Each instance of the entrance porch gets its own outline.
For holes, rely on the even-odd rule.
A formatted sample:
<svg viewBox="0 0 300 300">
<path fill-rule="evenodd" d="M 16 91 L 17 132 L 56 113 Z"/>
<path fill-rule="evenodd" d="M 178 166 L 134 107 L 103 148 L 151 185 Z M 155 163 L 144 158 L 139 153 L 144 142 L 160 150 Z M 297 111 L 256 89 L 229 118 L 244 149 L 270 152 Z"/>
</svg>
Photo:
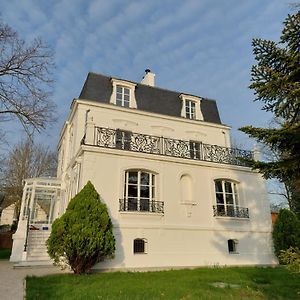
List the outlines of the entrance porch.
<svg viewBox="0 0 300 300">
<path fill-rule="evenodd" d="M 58 214 L 57 212 L 61 196 L 61 182 L 56 178 L 31 178 L 25 180 L 19 220 L 17 231 L 13 236 L 13 246 L 10 261 L 19 263 L 26 262 L 31 262 L 44 261 L 49 263 L 50 259 L 47 253 L 45 243 L 51 231 L 51 224 Z"/>
</svg>

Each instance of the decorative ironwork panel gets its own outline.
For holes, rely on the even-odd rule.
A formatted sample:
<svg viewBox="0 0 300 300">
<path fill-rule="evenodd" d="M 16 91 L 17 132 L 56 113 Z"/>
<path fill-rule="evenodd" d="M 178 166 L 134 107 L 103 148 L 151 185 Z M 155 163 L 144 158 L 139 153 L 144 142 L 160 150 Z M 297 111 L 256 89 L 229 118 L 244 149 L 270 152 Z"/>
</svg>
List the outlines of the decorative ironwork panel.
<svg viewBox="0 0 300 300">
<path fill-rule="evenodd" d="M 248 208 L 245 208 L 237 206 L 231 206 L 222 204 L 220 205 L 214 205 L 213 208 L 213 213 L 214 217 L 218 216 L 223 217 L 243 218 L 249 218 L 249 212 Z"/>
<path fill-rule="evenodd" d="M 139 201 L 136 199 L 119 199 L 119 211 L 123 211 L 132 212 L 136 211 L 138 212 L 142 212 L 157 213 L 164 214 L 164 202 L 160 201 L 154 201 L 143 199 Z"/>
<path fill-rule="evenodd" d="M 164 202 L 160 201 L 151 201 L 150 203 L 151 207 L 151 211 L 154 212 L 164 214 Z"/>
<path fill-rule="evenodd" d="M 133 133 L 131 138 L 131 150 L 139 152 L 157 154 L 161 154 L 161 145 L 160 147 L 161 142 L 161 138 L 154 136 L 147 135 L 143 134 Z"/>
<path fill-rule="evenodd" d="M 97 146 L 111 148 L 115 148 L 116 146 L 116 130 L 111 129 L 107 128 L 96 127 L 95 130 L 95 142 Z"/>
<path fill-rule="evenodd" d="M 233 148 L 229 148 L 216 145 L 202 144 L 203 158 L 201 158 L 205 161 L 208 161 L 227 164 L 237 165 L 242 166 L 246 166 L 245 162 L 244 162 L 239 158 L 253 158 L 253 153 L 250 151 L 242 150 Z"/>
<path fill-rule="evenodd" d="M 164 155 L 188 159 L 194 159 L 218 163 L 228 164 L 242 166 L 247 166 L 245 162 L 241 158 L 253 159 L 253 152 L 244 150 L 224 147 L 216 145 L 205 144 L 195 141 L 187 141 L 160 137 L 127 131 L 119 129 L 116 130 L 107 128 L 95 127 L 95 146 L 131 151 L 154 154 Z"/>
<path fill-rule="evenodd" d="M 164 138 L 164 154 L 168 156 L 171 156 L 185 158 L 190 158 L 190 142 L 188 141 L 178 140 L 174 139 Z"/>
</svg>

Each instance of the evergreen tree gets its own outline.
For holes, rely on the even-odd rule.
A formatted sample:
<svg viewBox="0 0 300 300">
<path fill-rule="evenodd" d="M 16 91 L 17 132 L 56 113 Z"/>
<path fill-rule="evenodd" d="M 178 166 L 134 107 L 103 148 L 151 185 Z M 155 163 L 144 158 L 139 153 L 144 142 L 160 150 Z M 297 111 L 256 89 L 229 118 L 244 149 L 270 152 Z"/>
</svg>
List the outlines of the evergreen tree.
<svg viewBox="0 0 300 300">
<path fill-rule="evenodd" d="M 249 165 L 261 172 L 266 179 L 275 178 L 287 185 L 292 195 L 292 204 L 290 208 L 296 212 L 300 213 L 300 33 L 300 12 L 288 16 L 284 22 L 284 28 L 279 42 L 260 39 L 254 39 L 252 44 L 255 57 L 257 64 L 252 67 L 250 88 L 253 89 L 256 97 L 255 101 L 260 101 L 264 103 L 263 110 L 272 112 L 276 118 L 281 120 L 281 125 L 275 128 L 259 128 L 247 126 L 240 129 L 251 137 L 266 145 L 279 154 L 279 159 L 269 162 L 249 160 Z"/>
<path fill-rule="evenodd" d="M 272 235 L 274 245 L 275 255 L 280 259 L 281 250 L 285 251 L 291 247 L 300 247 L 300 222 L 294 213 L 287 209 L 281 209 L 275 222 Z"/>
<path fill-rule="evenodd" d="M 90 180 L 81 191 L 70 201 L 65 213 L 53 222 L 50 236 L 47 242 L 49 256 L 54 259 L 55 264 L 61 265 L 66 262 L 71 267 L 75 274 L 89 273 L 93 265 L 101 261 L 106 258 L 113 258 L 115 250 L 115 241 L 112 229 L 113 226 L 105 204 L 101 202 L 99 195 Z"/>
</svg>

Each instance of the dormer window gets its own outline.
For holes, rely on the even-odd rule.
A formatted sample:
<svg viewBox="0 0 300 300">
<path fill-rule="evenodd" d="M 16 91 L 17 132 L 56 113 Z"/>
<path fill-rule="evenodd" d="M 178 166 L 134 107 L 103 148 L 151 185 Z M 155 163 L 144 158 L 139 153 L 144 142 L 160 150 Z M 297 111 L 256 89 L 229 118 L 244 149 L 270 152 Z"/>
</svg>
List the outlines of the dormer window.
<svg viewBox="0 0 300 300">
<path fill-rule="evenodd" d="M 186 100 L 185 103 L 185 112 L 186 118 L 191 119 L 196 119 L 196 112 L 195 110 L 196 104 L 195 102 L 190 100 Z"/>
<path fill-rule="evenodd" d="M 181 116 L 188 119 L 195 120 L 203 120 L 203 116 L 201 110 L 201 98 L 194 96 L 181 94 L 180 97 L 182 101 L 182 105 Z"/>
<path fill-rule="evenodd" d="M 116 90 L 116 105 L 118 106 L 129 107 L 130 101 L 130 89 L 126 87 L 119 85 L 117 85 Z"/>
<path fill-rule="evenodd" d="M 135 96 L 135 88 L 136 84 L 131 82 L 126 81 L 112 78 L 111 81 L 113 86 L 112 95 L 111 93 L 110 103 L 113 104 L 117 106 L 129 108 L 137 108 Z"/>
</svg>

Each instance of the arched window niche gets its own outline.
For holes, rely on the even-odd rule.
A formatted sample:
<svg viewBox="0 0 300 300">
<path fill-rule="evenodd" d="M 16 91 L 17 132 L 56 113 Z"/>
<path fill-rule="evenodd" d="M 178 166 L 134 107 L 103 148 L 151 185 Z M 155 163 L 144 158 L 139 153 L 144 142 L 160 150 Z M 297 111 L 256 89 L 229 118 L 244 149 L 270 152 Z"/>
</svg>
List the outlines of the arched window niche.
<svg viewBox="0 0 300 300">
<path fill-rule="evenodd" d="M 182 174 L 180 178 L 180 203 L 186 207 L 186 213 L 188 217 L 190 217 L 192 213 L 192 206 L 196 205 L 195 200 L 194 202 L 193 183 L 192 177 L 188 174 Z"/>
</svg>

